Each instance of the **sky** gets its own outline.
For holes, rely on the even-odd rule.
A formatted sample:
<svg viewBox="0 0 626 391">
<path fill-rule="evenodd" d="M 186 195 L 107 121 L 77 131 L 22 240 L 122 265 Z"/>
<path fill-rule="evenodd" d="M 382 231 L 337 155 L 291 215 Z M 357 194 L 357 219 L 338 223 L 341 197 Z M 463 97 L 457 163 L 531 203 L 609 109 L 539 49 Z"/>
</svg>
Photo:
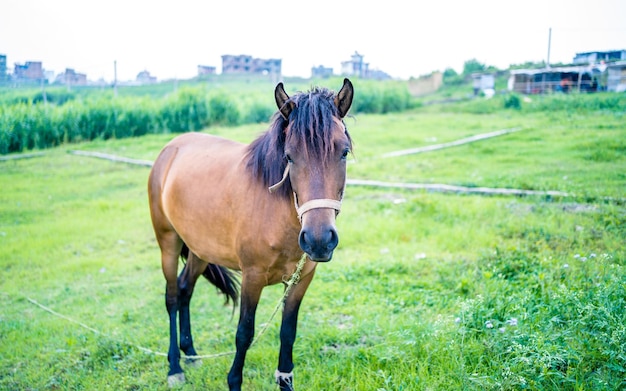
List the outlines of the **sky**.
<svg viewBox="0 0 626 391">
<path fill-rule="evenodd" d="M 283 76 L 310 77 L 312 67 L 322 65 L 340 73 L 342 61 L 346 61 L 357 51 L 371 68 L 383 71 L 395 78 L 406 79 L 448 68 L 461 72 L 465 61 L 472 59 L 505 70 L 510 64 L 547 60 L 549 50 L 551 63 L 570 63 L 578 52 L 626 49 L 626 0 L 527 0 L 521 1 L 491 0 L 439 0 L 435 1 L 377 0 L 290 0 L 176 0 L 3 0 L 0 15 L 0 54 L 7 55 L 7 69 L 12 73 L 15 64 L 41 60 L 44 69 L 58 74 L 68 68 L 87 75 L 87 79 L 113 81 L 116 61 L 118 80 L 134 80 L 139 72 L 146 70 L 161 80 L 174 78 L 185 79 L 196 76 L 198 65 L 215 66 L 221 73 L 221 56 L 245 54 L 258 58 L 281 58 Z"/>
</svg>

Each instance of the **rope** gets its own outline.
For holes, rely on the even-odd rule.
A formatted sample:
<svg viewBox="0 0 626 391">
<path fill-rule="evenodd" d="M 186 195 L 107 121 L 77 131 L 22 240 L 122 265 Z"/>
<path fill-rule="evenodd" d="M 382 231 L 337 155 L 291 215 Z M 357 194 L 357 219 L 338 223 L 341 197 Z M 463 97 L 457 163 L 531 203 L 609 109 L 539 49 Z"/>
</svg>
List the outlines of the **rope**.
<svg viewBox="0 0 626 391">
<path fill-rule="evenodd" d="M 295 270 L 291 277 L 287 281 L 283 281 L 286 285 L 284 292 L 268 320 L 257 334 L 250 346 L 251 347 L 256 344 L 265 333 L 278 311 L 284 308 L 285 301 L 292 287 L 298 283 L 300 279 L 302 270 L 306 262 L 306 254 L 303 254 L 297 265 Z M 45 311 L 60 318 L 80 326 L 98 335 L 114 340 L 115 339 L 88 325 L 60 313 L 44 305 L 29 297 L 25 297 L 29 302 L 39 307 Z M 195 359 L 216 358 L 235 354 L 235 350 L 208 355 L 202 355 L 188 356 L 181 354 L 181 358 Z M 126 344 L 148 354 L 167 357 L 167 353 L 160 352 L 149 349 L 133 343 L 122 341 L 118 341 Z"/>
</svg>

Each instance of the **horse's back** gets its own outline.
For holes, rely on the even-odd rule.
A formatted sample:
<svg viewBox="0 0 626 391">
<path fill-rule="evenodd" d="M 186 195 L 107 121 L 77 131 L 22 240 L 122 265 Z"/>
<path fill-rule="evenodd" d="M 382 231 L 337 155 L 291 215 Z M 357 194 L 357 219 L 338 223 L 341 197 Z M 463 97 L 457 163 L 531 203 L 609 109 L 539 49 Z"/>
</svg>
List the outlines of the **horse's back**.
<svg viewBox="0 0 626 391">
<path fill-rule="evenodd" d="M 295 212 L 292 202 L 269 192 L 266 186 L 247 169 L 247 145 L 222 138 L 201 134 L 185 134 L 176 138 L 166 145 L 155 163 L 149 182 L 154 227 L 161 226 L 163 231 L 175 232 L 190 249 L 203 260 L 235 269 L 242 268 L 243 257 L 253 261 L 260 257 L 269 259 L 298 257 L 301 253 L 297 243 L 299 226 L 286 222 Z M 284 271 L 277 272 L 280 277 Z M 275 224 L 280 220 L 284 224 Z"/>
</svg>

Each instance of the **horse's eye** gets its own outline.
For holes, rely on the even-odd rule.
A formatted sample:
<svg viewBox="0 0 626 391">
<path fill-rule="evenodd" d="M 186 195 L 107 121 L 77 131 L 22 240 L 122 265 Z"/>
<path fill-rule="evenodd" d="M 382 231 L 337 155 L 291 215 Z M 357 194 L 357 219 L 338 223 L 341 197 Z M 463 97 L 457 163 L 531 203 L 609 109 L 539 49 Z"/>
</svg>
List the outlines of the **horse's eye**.
<svg viewBox="0 0 626 391">
<path fill-rule="evenodd" d="M 343 161 L 344 160 L 348 158 L 347 157 L 349 153 L 349 149 L 345 148 L 343 152 L 341 157 Z"/>
<path fill-rule="evenodd" d="M 285 156 L 288 162 L 289 163 L 293 163 L 293 161 L 290 155 L 289 154 L 285 154 L 287 155 Z"/>
</svg>

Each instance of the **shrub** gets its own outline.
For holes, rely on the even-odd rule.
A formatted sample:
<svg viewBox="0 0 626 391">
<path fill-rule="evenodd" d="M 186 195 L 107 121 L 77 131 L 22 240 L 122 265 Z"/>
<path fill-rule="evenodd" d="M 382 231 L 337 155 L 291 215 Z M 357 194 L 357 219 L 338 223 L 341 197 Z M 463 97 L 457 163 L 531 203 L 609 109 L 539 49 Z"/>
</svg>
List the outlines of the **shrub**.
<svg viewBox="0 0 626 391">
<path fill-rule="evenodd" d="M 504 102 L 504 108 L 509 109 L 513 109 L 520 110 L 521 108 L 521 100 L 517 94 L 510 94 L 505 97 Z"/>
</svg>

